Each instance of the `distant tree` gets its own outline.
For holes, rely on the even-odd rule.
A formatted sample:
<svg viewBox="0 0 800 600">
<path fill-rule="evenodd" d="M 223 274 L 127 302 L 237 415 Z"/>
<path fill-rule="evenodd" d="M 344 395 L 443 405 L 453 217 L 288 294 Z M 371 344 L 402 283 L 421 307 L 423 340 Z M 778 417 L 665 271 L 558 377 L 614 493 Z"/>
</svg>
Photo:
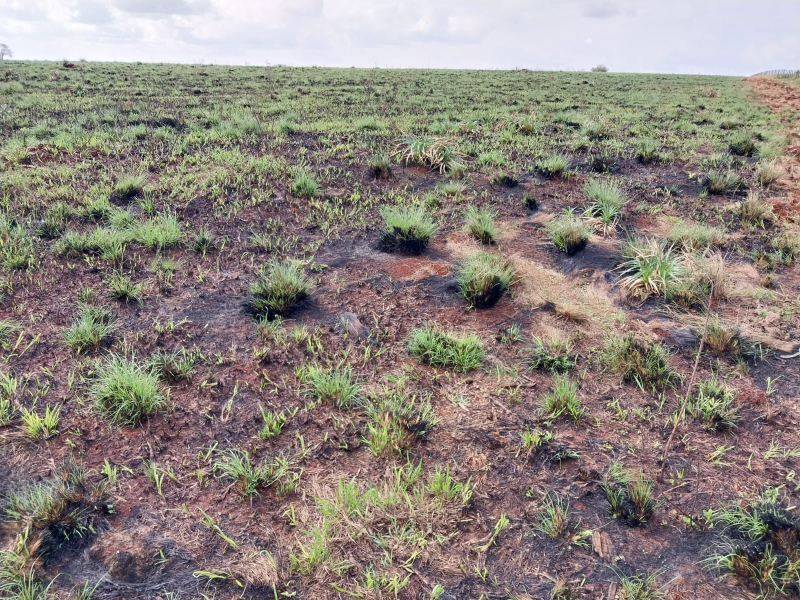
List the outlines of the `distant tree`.
<svg viewBox="0 0 800 600">
<path fill-rule="evenodd" d="M 13 53 L 9 47 L 5 44 L 4 43 L 0 43 L 0 60 L 2 60 L 7 57 L 11 58 L 12 56 L 13 58 Z"/>
<path fill-rule="evenodd" d="M 608 67 L 602 64 L 598 64 L 590 70 L 593 72 L 602 72 L 604 73 L 609 71 Z"/>
</svg>

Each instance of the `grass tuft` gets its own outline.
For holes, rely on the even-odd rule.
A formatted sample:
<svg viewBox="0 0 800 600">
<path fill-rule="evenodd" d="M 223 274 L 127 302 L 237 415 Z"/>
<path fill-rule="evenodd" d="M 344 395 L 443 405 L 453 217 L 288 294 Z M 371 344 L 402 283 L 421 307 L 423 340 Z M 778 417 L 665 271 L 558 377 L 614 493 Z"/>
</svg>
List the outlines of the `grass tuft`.
<svg viewBox="0 0 800 600">
<path fill-rule="evenodd" d="M 270 460 L 264 459 L 259 462 L 254 462 L 249 452 L 232 448 L 219 451 L 213 465 L 213 472 L 218 479 L 232 481 L 237 492 L 242 498 L 248 498 L 259 494 L 258 489 L 275 485 L 279 493 L 288 493 L 294 489 L 299 478 L 300 474 L 291 470 L 288 460 L 282 457 L 275 457 Z"/>
<path fill-rule="evenodd" d="M 297 370 L 298 379 L 306 386 L 305 392 L 314 397 L 317 401 L 332 404 L 341 408 L 354 408 L 359 398 L 360 386 L 353 377 L 351 369 L 325 369 L 312 365 L 305 365 Z"/>
<path fill-rule="evenodd" d="M 100 413 L 114 423 L 124 425 L 137 425 L 164 406 L 166 395 L 162 390 L 155 372 L 151 367 L 136 362 L 135 358 L 130 359 L 112 354 L 99 364 L 96 370 L 94 379 L 90 386 L 90 392 Z"/>
<path fill-rule="evenodd" d="M 740 205 L 739 216 L 742 221 L 751 225 L 763 228 L 770 222 L 774 220 L 775 216 L 770 205 L 758 193 L 750 192 L 747 197 Z"/>
<path fill-rule="evenodd" d="M 145 175 L 142 174 L 126 176 L 118 180 L 115 185 L 112 194 L 112 200 L 117 200 L 121 201 L 135 198 L 143 192 L 146 181 Z"/>
<path fill-rule="evenodd" d="M 71 326 L 64 331 L 64 339 L 67 344 L 79 353 L 96 347 L 113 333 L 114 329 L 111 312 L 106 309 L 83 305 Z"/>
<path fill-rule="evenodd" d="M 412 135 L 406 135 L 397 142 L 393 156 L 398 156 L 405 165 L 414 164 L 426 166 L 433 171 L 437 171 L 441 174 L 447 173 L 463 167 L 460 153 L 456 151 L 452 140 L 448 138 L 424 137 Z"/>
<path fill-rule="evenodd" d="M 695 251 L 704 249 L 711 246 L 718 247 L 723 246 L 726 241 L 726 236 L 724 231 L 718 228 L 699 224 L 692 224 L 681 220 L 673 224 L 668 231 L 667 238 L 670 242 L 686 251 Z"/>
<path fill-rule="evenodd" d="M 566 179 L 569 175 L 570 159 L 563 155 L 550 155 L 538 159 L 535 163 L 535 170 L 542 176 L 549 179 L 558 178 Z"/>
<path fill-rule="evenodd" d="M 773 185 L 782 179 L 786 172 L 778 162 L 772 161 L 770 162 L 764 162 L 759 164 L 756 169 L 755 174 L 756 181 L 763 187 L 767 188 Z"/>
<path fill-rule="evenodd" d="M 397 385 L 384 387 L 379 393 L 366 404 L 366 414 L 369 420 L 363 438 L 365 443 L 375 457 L 386 457 L 406 453 L 412 446 L 416 440 L 426 438 L 430 430 L 438 423 L 439 419 L 432 407 L 429 403 L 404 389 L 405 380 L 401 379 Z"/>
<path fill-rule="evenodd" d="M 612 181 L 590 180 L 584 186 L 584 194 L 590 202 L 586 210 L 586 215 L 597 222 L 602 228 L 607 229 L 613 228 L 618 223 L 622 216 L 622 210 L 626 201 L 625 195 L 618 185 Z"/>
<path fill-rule="evenodd" d="M 732 171 L 712 171 L 707 174 L 704 180 L 704 187 L 707 192 L 714 195 L 732 195 L 741 192 L 745 187 L 745 182 L 739 175 Z"/>
<path fill-rule="evenodd" d="M 581 219 L 570 210 L 557 217 L 548 223 L 547 230 L 550 238 L 559 249 L 569 255 L 572 255 L 581 250 L 585 247 L 591 235 L 591 230 L 587 223 Z"/>
<path fill-rule="evenodd" d="M 181 242 L 183 235 L 181 229 L 180 223 L 175 215 L 170 213 L 156 216 L 155 218 L 140 225 L 136 230 L 136 239 L 146 246 L 154 250 L 159 251 L 175 247 Z"/>
<path fill-rule="evenodd" d="M 637 142 L 634 153 L 635 157 L 640 163 L 645 164 L 656 162 L 660 157 L 658 143 L 652 139 L 642 139 Z"/>
<path fill-rule="evenodd" d="M 581 420 L 584 416 L 585 410 L 578 396 L 578 382 L 570 380 L 569 376 L 563 373 L 558 373 L 553 376 L 553 389 L 542 398 L 542 408 L 544 415 L 548 418 L 553 419 L 557 418 L 563 414 L 567 414 L 576 421 Z"/>
<path fill-rule="evenodd" d="M 494 305 L 508 289 L 513 282 L 516 274 L 514 266 L 506 259 L 499 255 L 485 252 L 480 252 L 463 262 L 458 271 L 457 276 L 460 292 L 470 307 L 479 308 L 488 308 Z"/>
<path fill-rule="evenodd" d="M 311 289 L 311 284 L 304 273 L 303 263 L 295 260 L 281 262 L 273 262 L 261 268 L 250 290 L 251 296 L 251 306 L 257 315 L 271 319 L 277 316 L 286 316 L 298 307 L 309 296 Z"/>
<path fill-rule="evenodd" d="M 465 211 L 466 228 L 475 239 L 484 244 L 491 244 L 495 242 L 496 238 L 494 219 L 497 213 L 490 209 L 479 209 L 474 206 L 469 206 Z"/>
<path fill-rule="evenodd" d="M 122 271 L 114 271 L 111 276 L 106 282 L 110 288 L 109 293 L 110 297 L 127 303 L 132 302 L 141 303 L 144 287 L 144 283 L 134 284 L 129 275 L 124 274 Z"/>
<path fill-rule="evenodd" d="M 622 255 L 623 261 L 618 268 L 621 272 L 620 286 L 630 291 L 643 296 L 656 295 L 666 296 L 669 292 L 687 276 L 687 268 L 684 258 L 675 252 L 674 247 L 654 238 L 642 238 L 628 241 L 623 249 Z"/>
<path fill-rule="evenodd" d="M 623 475 L 619 480 L 602 484 L 609 507 L 610 514 L 616 518 L 620 518 L 631 526 L 646 526 L 650 520 L 656 508 L 656 503 L 653 495 L 655 487 L 654 481 L 641 475 L 631 477 Z"/>
<path fill-rule="evenodd" d="M 381 235 L 380 244 L 381 249 L 387 252 L 397 252 L 414 255 L 421 254 L 427 248 L 431 237 L 438 227 L 430 216 L 423 208 L 414 206 L 402 206 L 398 207 L 385 207 L 380 211 L 384 221 L 384 228 Z"/>
<path fill-rule="evenodd" d="M 725 384 L 719 381 L 715 376 L 700 383 L 696 394 L 692 398 L 687 407 L 690 414 L 702 422 L 707 431 L 716 432 L 726 432 L 734 429 L 741 417 L 734 400 L 734 395 Z"/>
<path fill-rule="evenodd" d="M 745 156 L 750 157 L 755 155 L 757 151 L 757 147 L 750 132 L 743 131 L 731 136 L 729 143 L 729 149 L 731 153 L 740 156 Z"/>
<path fill-rule="evenodd" d="M 389 179 L 392 175 L 391 161 L 388 157 L 381 155 L 377 155 L 372 157 L 367 165 L 368 171 L 375 179 Z"/>
<path fill-rule="evenodd" d="M 530 368 L 547 370 L 553 373 L 563 373 L 573 369 L 577 366 L 578 356 L 573 350 L 572 342 L 567 338 L 555 336 L 548 338 L 534 337 L 530 349 L 530 354 L 527 363 Z"/>
<path fill-rule="evenodd" d="M 714 523 L 720 533 L 712 554 L 703 562 L 706 567 L 736 576 L 753 586 L 761 598 L 776 597 L 796 597 L 800 591 L 800 580 L 797 575 L 800 568 L 800 517 L 786 500 L 780 498 L 778 488 L 768 488 L 753 502 L 738 502 L 714 512 Z"/>
<path fill-rule="evenodd" d="M 319 185 L 310 172 L 304 169 L 300 169 L 295 176 L 290 186 L 290 192 L 297 197 L 310 199 L 319 195 Z"/>
<path fill-rule="evenodd" d="M 647 343 L 637 340 L 631 332 L 622 337 L 614 336 L 609 339 L 601 352 L 600 358 L 605 367 L 611 371 L 620 375 L 624 381 L 633 381 L 643 390 L 655 391 L 666 386 L 671 386 L 681 378 L 669 363 L 669 351 L 659 343 Z"/>
<path fill-rule="evenodd" d="M 460 334 L 439 329 L 432 325 L 428 325 L 412 330 L 408 337 L 407 344 L 410 354 L 432 366 L 452 369 L 453 371 L 465 373 L 478 367 L 482 364 L 485 354 L 483 343 L 476 334 Z"/>
</svg>

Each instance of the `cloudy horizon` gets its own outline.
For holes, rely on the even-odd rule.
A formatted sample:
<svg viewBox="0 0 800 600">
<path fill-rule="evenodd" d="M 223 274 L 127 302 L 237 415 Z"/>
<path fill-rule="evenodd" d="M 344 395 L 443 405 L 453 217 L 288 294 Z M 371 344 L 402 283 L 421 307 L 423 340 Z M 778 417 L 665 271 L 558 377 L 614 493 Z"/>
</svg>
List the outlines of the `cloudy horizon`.
<svg viewBox="0 0 800 600">
<path fill-rule="evenodd" d="M 800 68 L 800 3 L 787 0 L 750 1 L 746 0 L 684 0 L 641 2 L 634 0 L 566 0 L 562 2 L 499 0 L 491 4 L 480 0 L 464 0 L 456 5 L 438 0 L 295 0 L 291 2 L 240 0 L 9 0 L 9 5 L 0 10 L 0 43 L 7 43 L 18 60 L 76 60 L 164 62 L 187 63 L 356 67 L 586 70 L 601 62 L 614 71 L 748 75 L 769 69 Z"/>
</svg>

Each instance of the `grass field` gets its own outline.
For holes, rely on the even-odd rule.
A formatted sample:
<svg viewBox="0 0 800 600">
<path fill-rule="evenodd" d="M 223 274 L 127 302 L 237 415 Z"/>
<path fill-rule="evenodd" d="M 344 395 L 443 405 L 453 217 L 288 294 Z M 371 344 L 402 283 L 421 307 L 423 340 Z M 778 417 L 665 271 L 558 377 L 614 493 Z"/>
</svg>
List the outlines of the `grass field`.
<svg viewBox="0 0 800 600">
<path fill-rule="evenodd" d="M 797 438 L 800 322 L 800 200 L 793 133 L 800 101 L 782 102 L 785 84 L 719 77 L 511 71 L 442 71 L 4 62 L 0 71 L 0 598 L 254 598 L 607 599 L 800 597 L 800 442 Z"/>
</svg>

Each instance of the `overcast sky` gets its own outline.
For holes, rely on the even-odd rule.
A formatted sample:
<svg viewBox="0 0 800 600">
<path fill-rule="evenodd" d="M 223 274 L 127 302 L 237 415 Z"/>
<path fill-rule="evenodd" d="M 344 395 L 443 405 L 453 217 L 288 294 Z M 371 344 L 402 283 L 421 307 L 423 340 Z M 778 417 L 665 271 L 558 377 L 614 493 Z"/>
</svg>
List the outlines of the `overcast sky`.
<svg viewBox="0 0 800 600">
<path fill-rule="evenodd" d="M 745 75 L 772 68 L 800 68 L 800 0 L 0 0 L 0 41 L 9 45 L 17 59 L 74 59 L 128 61 L 342 66 L 567 69 L 587 69 L 601 62 L 614 71 L 735 74 Z"/>
</svg>

